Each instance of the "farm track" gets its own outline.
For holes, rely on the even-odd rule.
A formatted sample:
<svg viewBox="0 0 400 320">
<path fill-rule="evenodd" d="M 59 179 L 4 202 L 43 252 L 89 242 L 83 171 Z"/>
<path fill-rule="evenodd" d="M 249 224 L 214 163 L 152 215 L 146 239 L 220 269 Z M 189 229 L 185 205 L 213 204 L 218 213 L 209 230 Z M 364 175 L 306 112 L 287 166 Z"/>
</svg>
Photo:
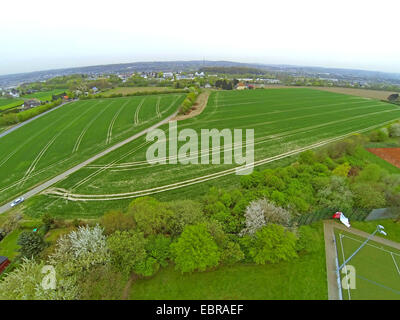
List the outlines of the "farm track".
<svg viewBox="0 0 400 320">
<path fill-rule="evenodd" d="M 116 120 L 121 112 L 125 107 L 128 104 L 129 100 L 125 102 L 116 113 L 110 123 L 107 134 L 106 143 L 107 144 L 111 143 L 112 137 L 112 133 L 113 127 L 115 123 Z"/>
<path fill-rule="evenodd" d="M 161 118 L 162 116 L 160 112 L 160 105 L 161 97 L 159 97 L 157 98 L 156 109 L 156 113 L 158 118 Z"/>
<path fill-rule="evenodd" d="M 113 101 L 105 107 L 99 112 L 98 112 L 96 116 L 91 119 L 90 121 L 82 131 L 80 135 L 78 137 L 75 144 L 73 149 L 72 152 L 73 153 L 78 151 L 83 138 L 87 131 L 91 126 L 104 112 L 113 102 Z M 94 108 L 99 102 L 98 103 L 93 105 L 90 109 L 90 110 Z"/>
<path fill-rule="evenodd" d="M 134 117 L 134 124 L 137 125 L 139 124 L 139 113 L 142 106 L 145 101 L 145 98 L 143 98 L 136 109 Z"/>
<path fill-rule="evenodd" d="M 69 191 L 58 188 L 48 190 L 44 193 L 52 197 L 59 197 L 66 200 L 73 201 L 103 201 L 128 199 L 155 194 L 158 193 L 172 190 L 208 181 L 235 173 L 238 170 L 246 170 L 249 166 L 243 166 L 241 167 L 236 167 L 218 172 L 195 178 L 171 184 L 153 188 L 124 193 L 112 194 L 78 194 L 70 193 Z M 252 166 L 256 167 L 262 165 L 294 155 L 312 149 L 346 138 L 356 133 L 360 133 L 368 131 L 384 125 L 385 123 L 376 125 L 332 138 L 307 146 L 293 150 L 271 157 L 259 160 L 254 162 Z"/>
</svg>

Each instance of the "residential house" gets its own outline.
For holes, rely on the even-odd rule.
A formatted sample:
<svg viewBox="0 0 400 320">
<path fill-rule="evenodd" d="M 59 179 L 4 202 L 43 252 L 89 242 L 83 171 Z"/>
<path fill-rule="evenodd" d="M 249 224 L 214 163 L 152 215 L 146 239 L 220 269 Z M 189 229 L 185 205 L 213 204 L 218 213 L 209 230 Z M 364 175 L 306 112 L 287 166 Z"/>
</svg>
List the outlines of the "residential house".
<svg viewBox="0 0 400 320">
<path fill-rule="evenodd" d="M 30 109 L 35 107 L 41 105 L 40 101 L 36 99 L 28 99 L 30 100 L 25 100 L 23 105 L 22 106 L 24 110 Z"/>
</svg>

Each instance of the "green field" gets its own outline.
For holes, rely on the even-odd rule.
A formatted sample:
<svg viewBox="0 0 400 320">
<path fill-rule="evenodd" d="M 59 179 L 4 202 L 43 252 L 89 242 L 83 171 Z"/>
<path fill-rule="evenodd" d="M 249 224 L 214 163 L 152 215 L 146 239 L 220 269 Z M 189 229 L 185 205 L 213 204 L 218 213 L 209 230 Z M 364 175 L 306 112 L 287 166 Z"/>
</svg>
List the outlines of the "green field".
<svg viewBox="0 0 400 320">
<path fill-rule="evenodd" d="M 189 128 L 199 131 L 206 128 L 255 129 L 255 164 L 264 167 L 273 160 L 281 158 L 284 153 L 295 153 L 317 143 L 333 141 L 354 132 L 370 130 L 396 118 L 400 118 L 400 108 L 394 105 L 368 99 L 310 89 L 276 89 L 272 90 L 234 91 L 212 92 L 206 108 L 199 116 L 179 122 L 178 129 Z M 49 195 L 41 195 L 30 201 L 31 207 L 30 214 L 37 215 L 47 210 L 56 215 L 94 217 L 111 208 L 124 207 L 135 197 L 169 191 L 173 193 L 179 192 L 184 193 L 183 187 L 189 187 L 193 190 L 203 190 L 203 183 L 215 183 L 217 178 L 238 180 L 234 174 L 235 164 L 208 165 L 192 164 L 187 165 L 177 164 L 147 164 L 145 154 L 150 143 L 143 137 L 120 148 L 70 176 L 56 185 Z M 165 132 L 169 128 L 164 126 Z M 219 149 L 213 151 L 220 153 Z"/>
<path fill-rule="evenodd" d="M 4 98 L 0 98 L 0 112 L 20 105 L 24 102 L 23 101 L 22 99 Z"/>
<path fill-rule="evenodd" d="M 362 300 L 391 299 L 400 300 L 400 250 L 370 241 L 349 261 L 348 265 L 354 266 L 356 274 L 356 289 L 342 288 L 343 299 L 348 300 Z M 340 231 L 336 231 L 336 235 L 339 263 L 342 264 L 362 243 L 365 239 L 353 234 Z"/>
<path fill-rule="evenodd" d="M 56 90 L 46 91 L 37 92 L 30 94 L 24 95 L 23 98 L 30 99 L 37 99 L 41 101 L 51 101 L 53 95 L 57 95 L 62 93 L 66 91 L 66 89 L 54 89 Z"/>
<path fill-rule="evenodd" d="M 184 97 L 183 95 L 165 95 L 159 96 L 134 97 L 109 99 L 97 99 L 73 102 L 53 111 L 26 125 L 0 139 L 0 203 L 6 202 L 28 190 L 33 186 L 54 176 L 77 164 L 122 140 L 127 138 L 160 121 L 175 111 Z"/>
</svg>

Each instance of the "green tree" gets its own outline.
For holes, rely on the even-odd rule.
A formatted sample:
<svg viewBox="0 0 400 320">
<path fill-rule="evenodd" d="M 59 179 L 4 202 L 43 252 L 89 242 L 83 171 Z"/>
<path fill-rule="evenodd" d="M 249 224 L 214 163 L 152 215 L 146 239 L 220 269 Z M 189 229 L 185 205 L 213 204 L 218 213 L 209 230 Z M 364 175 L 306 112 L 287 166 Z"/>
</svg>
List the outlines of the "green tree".
<svg viewBox="0 0 400 320">
<path fill-rule="evenodd" d="M 45 245 L 45 243 L 43 239 L 38 233 L 34 232 L 28 232 L 26 231 L 21 233 L 18 239 L 17 243 L 20 247 L 19 251 L 22 257 L 25 257 L 30 258 L 35 257 L 44 249 Z"/>
<path fill-rule="evenodd" d="M 296 237 L 293 233 L 288 231 L 282 226 L 274 224 L 270 224 L 257 231 L 247 244 L 251 244 L 248 250 L 249 255 L 254 262 L 258 264 L 272 263 L 276 263 L 280 261 L 287 261 L 297 257 L 296 249 Z M 244 237 L 250 237 L 249 235 Z"/>
<path fill-rule="evenodd" d="M 111 257 L 111 262 L 119 271 L 128 273 L 133 272 L 141 274 L 142 270 L 142 264 L 146 261 L 147 257 L 146 247 L 147 241 L 144 237 L 143 233 L 139 232 L 129 231 L 117 231 L 108 237 L 107 242 L 110 251 Z"/>
<path fill-rule="evenodd" d="M 166 267 L 168 264 L 168 260 L 170 257 L 170 248 L 171 240 L 170 238 L 163 235 L 156 235 L 148 238 L 148 241 L 146 245 L 146 250 L 149 256 L 155 259 L 162 267 Z"/>
<path fill-rule="evenodd" d="M 135 223 L 134 217 L 131 215 L 117 210 L 113 210 L 103 215 L 100 220 L 100 223 L 104 228 L 106 234 L 110 234 L 118 230 L 121 231 L 125 231 L 129 230 L 134 229 L 136 224 Z"/>
<path fill-rule="evenodd" d="M 218 265 L 220 258 L 220 253 L 217 245 L 204 223 L 191 226 L 186 226 L 181 235 L 176 242 L 171 245 L 172 252 L 176 266 L 176 268 L 182 272 L 203 271 L 210 267 L 214 267 Z"/>
<path fill-rule="evenodd" d="M 183 230 L 186 225 L 192 225 L 197 224 L 205 220 L 202 210 L 201 204 L 195 201 L 191 200 L 178 200 L 176 201 L 172 201 L 167 204 L 169 210 L 173 213 L 168 223 L 168 229 L 172 236 L 177 236 L 182 233 Z"/>
<path fill-rule="evenodd" d="M 167 205 L 165 203 L 161 203 L 155 199 L 150 197 L 143 197 L 135 200 L 130 204 L 128 213 L 132 214 L 139 229 L 144 232 L 145 236 L 160 233 L 168 233 L 169 221 L 173 215 L 172 211 L 168 209 Z"/>
</svg>

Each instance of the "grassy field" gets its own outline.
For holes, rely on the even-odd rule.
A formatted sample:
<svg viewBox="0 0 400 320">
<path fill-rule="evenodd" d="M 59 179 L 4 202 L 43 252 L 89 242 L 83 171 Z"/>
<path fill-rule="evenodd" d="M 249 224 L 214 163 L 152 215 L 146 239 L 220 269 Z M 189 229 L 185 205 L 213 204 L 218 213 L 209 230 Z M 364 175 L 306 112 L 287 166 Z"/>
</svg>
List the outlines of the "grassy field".
<svg viewBox="0 0 400 320">
<path fill-rule="evenodd" d="M 385 300 L 389 299 L 400 300 L 400 251 L 394 248 L 370 241 L 352 259 L 348 264 L 355 268 L 355 273 L 356 287 L 352 289 L 342 288 L 343 292 L 343 298 L 347 300 L 383 299 Z M 339 263 L 342 264 L 361 244 L 366 239 L 343 231 L 336 231 L 335 235 L 338 244 L 338 248 Z"/>
<path fill-rule="evenodd" d="M 319 231 L 320 238 L 318 247 L 315 252 L 302 255 L 298 258 L 289 262 L 283 262 L 275 264 L 258 265 L 252 264 L 238 264 L 231 266 L 223 266 L 211 271 L 203 272 L 195 272 L 191 274 L 183 274 L 175 270 L 172 265 L 162 269 L 152 278 L 138 280 L 132 284 L 130 295 L 130 299 L 194 299 L 198 300 L 207 299 L 268 299 L 272 300 L 281 299 L 316 299 L 327 300 L 327 289 L 324 245 L 322 223 L 318 223 L 313 226 Z"/>
<path fill-rule="evenodd" d="M 24 102 L 23 101 L 22 99 L 4 98 L 0 98 L 0 112 L 20 105 Z"/>
<path fill-rule="evenodd" d="M 255 130 L 255 159 L 256 165 L 264 166 L 273 160 L 288 152 L 295 152 L 314 144 L 333 140 L 356 131 L 368 130 L 400 117 L 400 107 L 373 100 L 316 90 L 315 89 L 285 89 L 242 91 L 232 91 L 212 92 L 206 109 L 198 116 L 178 123 L 178 129 L 191 128 L 198 132 L 205 128 L 216 128 L 220 130 L 226 128 L 244 129 L 249 128 Z M 185 193 L 183 189 L 178 188 L 191 186 L 198 191 L 204 190 L 203 183 L 215 183 L 215 179 L 230 176 L 233 181 L 239 179 L 234 174 L 236 164 L 207 165 L 155 164 L 151 165 L 146 162 L 145 154 L 150 143 L 143 137 L 109 154 L 57 184 L 51 195 L 37 197 L 31 201 L 31 214 L 39 214 L 47 210 L 56 215 L 75 217 L 80 215 L 88 217 L 98 216 L 111 207 L 125 206 L 134 197 L 168 191 Z M 213 151 L 220 153 L 219 149 Z"/>
<path fill-rule="evenodd" d="M 24 126 L 0 139 L 0 203 L 6 202 L 37 184 L 59 173 L 122 140 L 158 122 L 175 111 L 183 98 L 183 95 L 165 95 L 161 96 L 132 97 L 126 98 L 100 99 L 72 102 Z"/>
<path fill-rule="evenodd" d="M 47 91 L 37 92 L 30 94 L 24 95 L 23 98 L 29 99 L 33 98 L 37 99 L 41 101 L 51 101 L 53 95 L 57 95 L 62 93 L 66 91 L 66 89 L 54 89 L 56 90 Z"/>
</svg>

